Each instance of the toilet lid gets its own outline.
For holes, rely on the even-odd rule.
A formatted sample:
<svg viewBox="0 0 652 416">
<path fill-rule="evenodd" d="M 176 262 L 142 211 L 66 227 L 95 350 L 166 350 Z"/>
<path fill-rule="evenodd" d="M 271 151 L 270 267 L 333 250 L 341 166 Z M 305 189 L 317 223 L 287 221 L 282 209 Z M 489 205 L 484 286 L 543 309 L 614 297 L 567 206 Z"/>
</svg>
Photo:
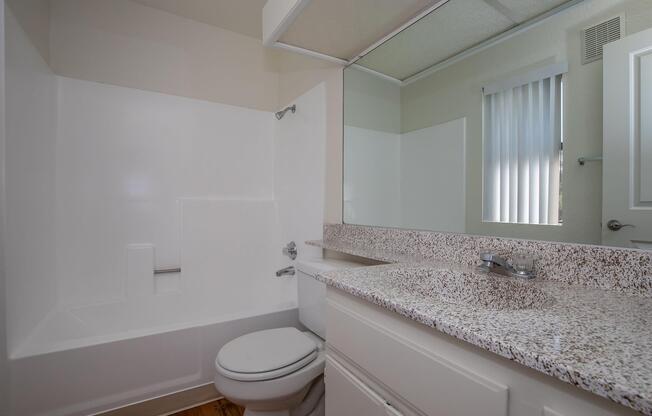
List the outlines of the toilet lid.
<svg viewBox="0 0 652 416">
<path fill-rule="evenodd" d="M 315 359 L 318 353 L 318 347 L 315 341 L 295 328 L 289 327 L 254 332 L 235 339 L 224 345 L 217 355 L 218 370 L 222 369 L 226 376 L 238 379 L 259 379 L 258 375 L 262 373 L 273 373 L 277 378 L 306 365 Z"/>
</svg>

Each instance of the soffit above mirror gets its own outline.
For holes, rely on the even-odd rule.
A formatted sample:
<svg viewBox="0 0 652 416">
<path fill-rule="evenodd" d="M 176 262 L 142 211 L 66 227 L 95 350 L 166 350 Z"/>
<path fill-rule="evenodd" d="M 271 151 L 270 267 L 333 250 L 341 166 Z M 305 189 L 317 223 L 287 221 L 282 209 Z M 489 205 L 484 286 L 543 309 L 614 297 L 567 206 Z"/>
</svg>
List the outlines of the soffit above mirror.
<svg viewBox="0 0 652 416">
<path fill-rule="evenodd" d="M 501 34 L 521 24 L 537 17 L 565 4 L 575 3 L 571 0 L 449 0 L 447 3 L 384 43 L 355 63 L 400 80 L 404 80 L 428 68 L 444 61 L 485 41 Z"/>
<path fill-rule="evenodd" d="M 437 2 L 433 0 L 311 0 L 279 40 L 283 43 L 302 48 L 345 60 L 349 60 L 381 38 L 396 29 L 423 10 Z"/>
</svg>

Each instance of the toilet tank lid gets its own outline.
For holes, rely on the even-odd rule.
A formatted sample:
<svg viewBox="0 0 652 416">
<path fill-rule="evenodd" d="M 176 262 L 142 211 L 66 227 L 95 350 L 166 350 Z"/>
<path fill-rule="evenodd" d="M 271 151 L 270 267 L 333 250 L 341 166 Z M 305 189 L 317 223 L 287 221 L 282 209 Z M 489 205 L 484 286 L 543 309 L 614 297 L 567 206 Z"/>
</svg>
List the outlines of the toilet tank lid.
<svg viewBox="0 0 652 416">
<path fill-rule="evenodd" d="M 309 260 L 301 260 L 297 261 L 296 266 L 297 270 L 313 277 L 320 273 L 326 272 L 331 270 L 351 268 L 360 267 L 364 266 L 363 264 L 350 261 L 330 259 L 311 259 Z"/>
</svg>

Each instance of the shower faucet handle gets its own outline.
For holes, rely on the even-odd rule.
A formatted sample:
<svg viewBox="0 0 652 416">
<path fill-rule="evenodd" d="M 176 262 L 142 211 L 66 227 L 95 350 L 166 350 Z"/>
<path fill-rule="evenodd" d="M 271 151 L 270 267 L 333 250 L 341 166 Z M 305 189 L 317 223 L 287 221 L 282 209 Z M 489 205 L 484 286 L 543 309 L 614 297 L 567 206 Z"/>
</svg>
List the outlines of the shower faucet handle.
<svg viewBox="0 0 652 416">
<path fill-rule="evenodd" d="M 291 241 L 282 249 L 282 253 L 290 258 L 291 260 L 295 260 L 297 256 L 298 252 L 296 245 L 294 241 Z"/>
</svg>

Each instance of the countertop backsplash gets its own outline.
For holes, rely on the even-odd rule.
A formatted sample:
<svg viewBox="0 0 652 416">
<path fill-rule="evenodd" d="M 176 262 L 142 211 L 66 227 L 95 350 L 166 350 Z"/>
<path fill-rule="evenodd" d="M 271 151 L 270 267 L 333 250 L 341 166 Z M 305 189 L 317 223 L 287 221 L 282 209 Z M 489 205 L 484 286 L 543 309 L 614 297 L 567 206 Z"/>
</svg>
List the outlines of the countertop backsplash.
<svg viewBox="0 0 652 416">
<path fill-rule="evenodd" d="M 316 241 L 311 243 L 327 249 L 390 263 L 424 261 L 436 261 L 468 266 L 479 264 L 480 253 L 490 251 L 509 258 L 513 253 L 526 253 L 535 257 L 537 274 L 540 278 L 652 297 L 652 252 L 643 250 L 599 246 L 580 244 L 527 240 L 461 234 L 362 226 L 343 224 L 324 224 L 323 241 Z"/>
</svg>

